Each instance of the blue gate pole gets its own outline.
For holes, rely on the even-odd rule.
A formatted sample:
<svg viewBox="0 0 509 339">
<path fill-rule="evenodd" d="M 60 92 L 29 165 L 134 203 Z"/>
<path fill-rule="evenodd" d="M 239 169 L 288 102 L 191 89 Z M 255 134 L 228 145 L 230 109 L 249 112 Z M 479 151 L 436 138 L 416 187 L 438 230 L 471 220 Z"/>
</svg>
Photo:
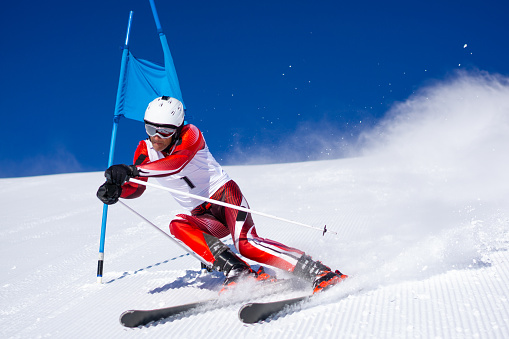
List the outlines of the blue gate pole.
<svg viewBox="0 0 509 339">
<path fill-rule="evenodd" d="M 108 167 L 110 167 L 113 163 L 118 123 L 121 116 L 119 113 L 120 109 L 120 102 L 122 99 L 122 95 L 126 70 L 126 67 L 128 59 L 128 45 L 131 26 L 133 11 L 130 11 L 125 44 L 123 50 L 121 63 L 121 67 L 118 86 L 117 93 L 112 133 L 109 152 Z M 101 231 L 99 253 L 97 273 L 97 282 L 102 283 L 103 270 L 104 264 L 104 248 L 106 228 L 107 219 L 108 205 L 104 204 L 103 209 Z"/>
<path fill-rule="evenodd" d="M 160 34 L 162 33 L 162 30 L 160 22 L 155 5 L 155 4 L 154 0 L 149 0 L 151 8 L 155 22 L 157 30 L 157 33 Z"/>
</svg>

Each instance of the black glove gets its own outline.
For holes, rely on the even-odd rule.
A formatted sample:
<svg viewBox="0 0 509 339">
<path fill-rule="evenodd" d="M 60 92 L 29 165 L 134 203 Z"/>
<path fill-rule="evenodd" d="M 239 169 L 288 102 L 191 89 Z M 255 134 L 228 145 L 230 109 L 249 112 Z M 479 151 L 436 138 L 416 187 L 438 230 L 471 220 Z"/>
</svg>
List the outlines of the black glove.
<svg viewBox="0 0 509 339">
<path fill-rule="evenodd" d="M 104 203 L 108 205 L 111 205 L 117 202 L 122 192 L 122 187 L 119 185 L 114 184 L 107 182 L 104 183 L 104 184 L 100 186 L 97 192 L 97 197 Z"/>
<path fill-rule="evenodd" d="M 135 165 L 128 166 L 124 164 L 119 165 L 114 165 L 110 167 L 106 170 L 104 174 L 106 178 L 108 183 L 117 185 L 121 185 L 125 182 L 134 177 L 138 176 L 139 173 Z"/>
</svg>

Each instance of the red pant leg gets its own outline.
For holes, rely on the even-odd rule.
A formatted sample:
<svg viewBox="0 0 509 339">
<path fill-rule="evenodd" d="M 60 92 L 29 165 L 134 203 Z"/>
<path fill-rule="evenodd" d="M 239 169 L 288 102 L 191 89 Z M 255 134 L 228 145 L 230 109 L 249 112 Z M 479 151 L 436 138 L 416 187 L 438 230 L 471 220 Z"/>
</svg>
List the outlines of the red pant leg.
<svg viewBox="0 0 509 339">
<path fill-rule="evenodd" d="M 217 242 L 217 238 L 223 237 L 229 234 L 228 229 L 221 223 L 211 216 L 202 216 L 200 217 L 184 215 L 181 214 L 170 223 L 170 230 L 171 234 L 184 243 L 193 251 L 209 263 L 213 263 L 215 260 L 210 247 L 212 243 Z"/>
<path fill-rule="evenodd" d="M 222 238 L 231 234 L 235 246 L 241 255 L 251 260 L 292 272 L 297 262 L 304 252 L 269 239 L 260 238 L 257 234 L 251 214 L 217 205 L 211 205 L 206 208 L 199 206 L 193 210 L 191 216 L 182 214 L 170 223 L 170 232 L 178 239 L 182 241 L 196 253 L 211 264 L 215 261 L 210 246 L 211 241 L 206 238 L 211 235 L 217 238 Z M 236 206 L 249 207 L 238 186 L 234 181 L 230 181 L 213 194 L 211 199 L 223 201 Z"/>
<path fill-rule="evenodd" d="M 261 238 L 257 235 L 254 223 L 250 213 L 240 212 L 237 210 L 229 208 L 224 208 L 225 220 L 233 239 L 235 246 L 241 255 L 256 262 L 276 267 L 288 271 L 292 271 L 298 260 L 304 252 L 294 248 L 289 247 L 281 243 L 268 239 Z M 250 208 L 239 188 L 233 180 L 225 184 L 225 189 L 222 195 L 223 201 L 228 203 L 247 208 Z"/>
</svg>

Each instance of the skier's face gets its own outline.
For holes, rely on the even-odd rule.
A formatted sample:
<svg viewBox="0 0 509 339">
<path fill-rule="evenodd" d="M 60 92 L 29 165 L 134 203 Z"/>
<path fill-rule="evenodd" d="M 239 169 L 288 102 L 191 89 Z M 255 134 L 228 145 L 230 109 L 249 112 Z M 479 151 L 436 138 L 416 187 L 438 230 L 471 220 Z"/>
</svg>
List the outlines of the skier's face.
<svg viewBox="0 0 509 339">
<path fill-rule="evenodd" d="M 160 136 L 156 134 L 155 136 L 151 136 L 150 139 L 151 142 L 153 146 L 154 150 L 158 151 L 162 151 L 167 148 L 170 144 L 173 138 L 173 137 L 168 138 L 164 138 L 158 137 Z"/>
</svg>

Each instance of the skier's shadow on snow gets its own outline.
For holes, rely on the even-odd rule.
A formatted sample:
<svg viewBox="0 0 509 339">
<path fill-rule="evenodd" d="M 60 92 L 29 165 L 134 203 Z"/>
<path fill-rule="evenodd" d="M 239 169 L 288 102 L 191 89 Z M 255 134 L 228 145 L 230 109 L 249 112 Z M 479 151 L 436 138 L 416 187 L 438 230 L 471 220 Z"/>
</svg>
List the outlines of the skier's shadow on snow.
<svg viewBox="0 0 509 339">
<path fill-rule="evenodd" d="M 151 294 L 160 293 L 173 289 L 176 289 L 186 287 L 192 287 L 201 289 L 214 290 L 219 291 L 222 286 L 224 282 L 225 277 L 223 273 L 215 271 L 206 271 L 204 268 L 200 271 L 186 270 L 186 275 L 178 278 L 176 280 L 161 287 L 156 288 L 148 292 Z M 234 248 L 233 244 L 226 244 L 233 252 L 238 254 L 237 250 Z"/>
<path fill-rule="evenodd" d="M 125 272 L 120 276 L 116 278 L 110 280 L 105 284 L 109 284 L 129 276 L 135 275 L 144 271 L 170 262 L 171 261 L 188 256 L 190 255 L 188 254 L 184 254 L 164 261 L 163 262 L 159 262 L 137 270 L 133 272 Z"/>
<path fill-rule="evenodd" d="M 171 282 L 161 287 L 158 287 L 149 291 L 150 295 L 151 294 L 161 293 L 173 289 L 177 289 L 185 287 L 190 287 L 202 289 L 213 290 L 219 290 L 223 283 L 224 279 L 224 274 L 220 272 L 212 271 L 214 272 L 209 272 L 205 270 L 200 271 L 190 270 L 186 270 L 186 275 L 182 276 Z"/>
</svg>

